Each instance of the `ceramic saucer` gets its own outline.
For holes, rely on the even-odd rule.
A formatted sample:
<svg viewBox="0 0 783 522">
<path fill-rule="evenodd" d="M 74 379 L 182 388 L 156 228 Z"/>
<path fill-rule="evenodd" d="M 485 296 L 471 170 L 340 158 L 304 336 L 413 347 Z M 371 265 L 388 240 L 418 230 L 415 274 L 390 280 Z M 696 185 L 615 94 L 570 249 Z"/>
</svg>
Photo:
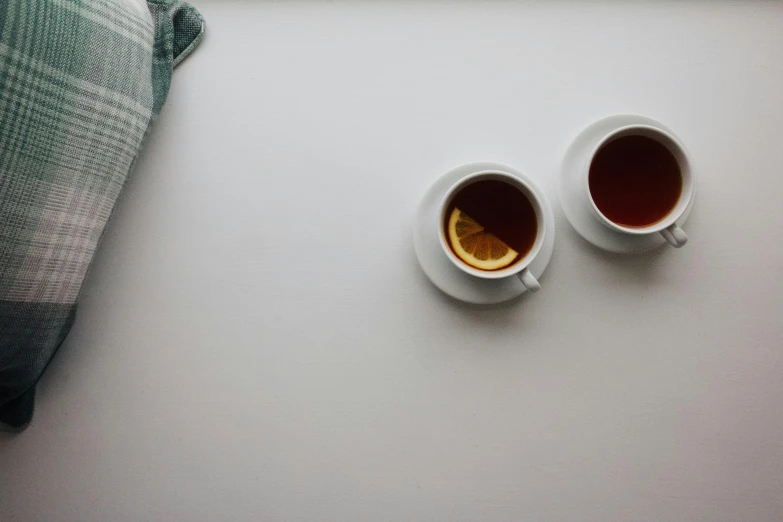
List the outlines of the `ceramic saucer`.
<svg viewBox="0 0 783 522">
<path fill-rule="evenodd" d="M 603 137 L 615 130 L 628 125 L 643 124 L 658 128 L 670 134 L 682 143 L 672 131 L 654 119 L 638 115 L 628 114 L 618 114 L 601 119 L 586 127 L 574 140 L 566 152 L 559 175 L 559 197 L 565 215 L 573 227 L 585 240 L 602 249 L 617 253 L 641 253 L 658 247 L 666 243 L 665 239 L 658 233 L 641 236 L 633 236 L 612 230 L 602 224 L 592 212 L 583 184 L 580 179 L 587 157 Z M 695 195 L 677 223 L 681 226 L 686 222 L 691 212 Z"/>
<path fill-rule="evenodd" d="M 473 173 L 488 170 L 497 170 L 511 174 L 534 186 L 538 186 L 529 177 L 510 167 L 501 164 L 489 162 L 477 162 L 459 166 L 440 177 L 426 192 L 418 208 L 415 220 L 413 235 L 415 252 L 422 269 L 428 277 L 440 290 L 456 299 L 475 304 L 495 304 L 515 298 L 527 291 L 516 275 L 501 279 L 487 280 L 472 276 L 455 267 L 443 251 L 438 239 L 438 228 L 440 224 L 440 205 L 447 191 L 461 179 Z M 554 244 L 554 216 L 550 205 L 546 198 L 542 198 L 547 225 L 544 242 L 540 252 L 529 266 L 531 273 L 539 280 L 551 260 Z"/>
</svg>

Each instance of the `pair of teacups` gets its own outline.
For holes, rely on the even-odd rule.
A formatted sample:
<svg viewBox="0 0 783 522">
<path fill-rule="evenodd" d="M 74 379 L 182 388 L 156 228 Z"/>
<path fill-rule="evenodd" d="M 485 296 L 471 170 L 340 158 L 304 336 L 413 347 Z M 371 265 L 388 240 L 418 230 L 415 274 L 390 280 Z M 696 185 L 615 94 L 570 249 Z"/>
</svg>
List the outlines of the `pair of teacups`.
<svg viewBox="0 0 783 522">
<path fill-rule="evenodd" d="M 694 195 L 694 183 L 690 160 L 685 150 L 673 136 L 661 129 L 647 125 L 628 125 L 612 131 L 599 140 L 582 167 L 579 181 L 583 188 L 584 197 L 588 199 L 594 217 L 603 225 L 614 231 L 631 236 L 639 236 L 659 234 L 672 246 L 679 248 L 687 242 L 687 236 L 676 223 L 686 210 Z M 681 175 L 681 189 L 679 198 L 667 215 L 655 222 L 645 226 L 631 227 L 618 224 L 607 217 L 599 208 L 594 200 L 589 187 L 590 168 L 596 155 L 606 144 L 627 136 L 640 136 L 652 139 L 666 148 L 677 161 Z M 546 230 L 554 230 L 554 223 L 548 223 L 543 202 L 545 197 L 539 188 L 510 173 L 497 170 L 474 172 L 461 179 L 447 191 L 440 205 L 440 224 L 444 221 L 454 196 L 470 184 L 485 180 L 501 181 L 515 187 L 525 195 L 534 209 L 537 220 L 537 230 L 533 245 L 525 255 L 508 267 L 498 270 L 488 271 L 475 268 L 462 261 L 449 246 L 444 227 L 439 225 L 438 236 L 443 252 L 457 268 L 474 277 L 485 279 L 499 279 L 516 275 L 527 289 L 533 293 L 542 287 L 528 268 L 541 250 L 544 243 Z"/>
</svg>

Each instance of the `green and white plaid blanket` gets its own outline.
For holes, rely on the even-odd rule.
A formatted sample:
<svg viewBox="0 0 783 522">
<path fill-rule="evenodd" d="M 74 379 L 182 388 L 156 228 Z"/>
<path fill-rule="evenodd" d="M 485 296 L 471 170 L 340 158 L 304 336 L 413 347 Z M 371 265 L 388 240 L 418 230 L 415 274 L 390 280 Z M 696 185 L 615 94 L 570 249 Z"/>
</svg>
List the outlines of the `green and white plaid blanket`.
<svg viewBox="0 0 783 522">
<path fill-rule="evenodd" d="M 74 321 L 77 298 L 102 233 L 147 132 L 162 106 L 169 90 L 172 70 L 197 44 L 205 31 L 202 17 L 191 6 L 177 0 L 0 0 L 0 428 L 21 429 L 28 424 L 32 415 L 35 384 Z"/>
</svg>

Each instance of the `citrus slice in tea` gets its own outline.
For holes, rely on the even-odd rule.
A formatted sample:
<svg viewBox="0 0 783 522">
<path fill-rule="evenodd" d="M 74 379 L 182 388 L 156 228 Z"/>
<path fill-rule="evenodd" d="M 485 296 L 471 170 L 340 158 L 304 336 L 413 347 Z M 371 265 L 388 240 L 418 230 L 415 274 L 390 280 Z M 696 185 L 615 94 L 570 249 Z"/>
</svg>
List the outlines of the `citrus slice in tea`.
<svg viewBox="0 0 783 522">
<path fill-rule="evenodd" d="M 447 230 L 448 240 L 453 251 L 461 260 L 470 266 L 482 270 L 498 270 L 509 266 L 517 258 L 518 253 L 493 234 L 485 231 L 483 226 L 457 208 L 454 208 L 449 218 Z"/>
</svg>

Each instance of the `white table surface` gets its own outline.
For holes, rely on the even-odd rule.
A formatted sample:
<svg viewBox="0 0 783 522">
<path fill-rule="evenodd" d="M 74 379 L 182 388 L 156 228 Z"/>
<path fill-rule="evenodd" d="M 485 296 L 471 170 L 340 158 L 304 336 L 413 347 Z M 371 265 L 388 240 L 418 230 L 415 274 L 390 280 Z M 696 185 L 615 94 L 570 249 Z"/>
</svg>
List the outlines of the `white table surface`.
<svg viewBox="0 0 783 522">
<path fill-rule="evenodd" d="M 196 1 L 208 21 L 208 37 L 176 73 L 169 100 L 127 186 L 86 283 L 77 323 L 40 384 L 35 424 L 19 436 L 0 435 L 0 521 L 430 520 L 445 521 L 781 521 L 783 513 L 783 3 L 723 2 L 264 2 Z M 415 261 L 411 238 L 412 215 L 424 190 L 441 172 L 474 159 L 504 162 L 527 172 L 544 186 L 558 213 L 555 253 L 539 294 L 489 309 L 464 305 L 447 298 L 428 282 Z M 579 238 L 561 215 L 552 182 L 570 138 L 593 120 L 615 112 L 637 112 L 657 118 L 676 130 L 692 153 L 700 187 L 686 247 L 631 258 L 602 253 Z"/>
</svg>

